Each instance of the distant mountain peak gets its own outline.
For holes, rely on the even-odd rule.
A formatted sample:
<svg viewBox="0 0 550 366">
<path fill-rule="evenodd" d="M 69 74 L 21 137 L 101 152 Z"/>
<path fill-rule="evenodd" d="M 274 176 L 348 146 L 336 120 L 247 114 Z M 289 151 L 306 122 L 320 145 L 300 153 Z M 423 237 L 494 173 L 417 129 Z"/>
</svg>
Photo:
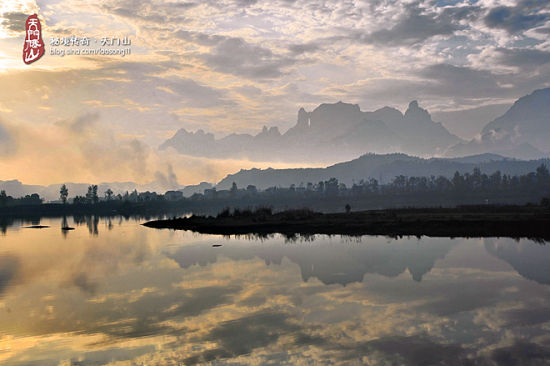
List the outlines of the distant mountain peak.
<svg viewBox="0 0 550 366">
<path fill-rule="evenodd" d="M 358 104 L 345 103 L 341 101 L 336 102 L 338 103 L 323 103 L 313 110 L 312 113 L 328 110 L 347 110 L 360 111 L 360 108 Z"/>
<path fill-rule="evenodd" d="M 309 127 L 310 121 L 310 113 L 308 112 L 302 107 L 303 108 L 300 108 L 298 112 L 297 125 L 298 128 L 305 128 Z"/>
<path fill-rule="evenodd" d="M 281 135 L 278 128 L 276 126 L 268 128 L 268 127 L 264 125 L 261 133 L 259 133 L 256 137 L 256 138 L 263 137 L 274 137 L 272 136 L 280 137 Z"/>
<path fill-rule="evenodd" d="M 550 88 L 536 90 L 531 93 L 516 100 L 512 106 L 501 116 L 490 122 L 483 128 L 481 133 L 482 137 L 486 139 L 494 134 L 510 136 L 510 140 L 514 147 L 531 145 L 529 153 L 535 153 L 539 156 L 550 150 Z"/>
<path fill-rule="evenodd" d="M 427 110 L 420 107 L 417 101 L 413 99 L 409 104 L 408 108 L 405 113 L 404 117 L 407 118 L 413 118 L 417 120 L 427 120 L 431 121 L 431 116 Z"/>
<path fill-rule="evenodd" d="M 433 122 L 428 112 L 418 106 L 416 101 L 411 102 L 405 115 L 395 108 L 385 107 L 372 112 L 362 112 L 359 105 L 339 101 L 335 103 L 322 103 L 310 112 L 303 107 L 298 110 L 296 124 L 283 134 L 275 127 L 264 126 L 257 135 L 232 134 L 217 140 L 212 134 L 201 132 L 190 133 L 182 129 L 162 145 L 160 149 L 171 147 L 184 154 L 208 157 L 244 157 L 254 160 L 298 161 L 302 162 L 339 161 L 353 158 L 368 152 L 387 153 L 396 151 L 422 155 L 430 155 L 437 154 L 460 141 L 440 124 Z"/>
</svg>

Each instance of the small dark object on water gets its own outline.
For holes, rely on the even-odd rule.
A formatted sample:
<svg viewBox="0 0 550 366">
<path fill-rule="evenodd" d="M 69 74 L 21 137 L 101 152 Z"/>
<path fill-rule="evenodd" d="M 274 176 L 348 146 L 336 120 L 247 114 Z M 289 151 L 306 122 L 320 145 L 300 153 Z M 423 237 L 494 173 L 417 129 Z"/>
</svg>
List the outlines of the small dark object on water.
<svg viewBox="0 0 550 366">
<path fill-rule="evenodd" d="M 49 228 L 49 226 L 41 225 L 30 225 L 32 226 L 28 226 L 24 228 L 40 229 L 45 228 Z"/>
<path fill-rule="evenodd" d="M 65 231 L 74 230 L 76 229 L 72 227 L 62 227 L 61 230 Z"/>
<path fill-rule="evenodd" d="M 220 247 L 223 245 L 221 244 L 213 244 L 212 247 Z"/>
</svg>

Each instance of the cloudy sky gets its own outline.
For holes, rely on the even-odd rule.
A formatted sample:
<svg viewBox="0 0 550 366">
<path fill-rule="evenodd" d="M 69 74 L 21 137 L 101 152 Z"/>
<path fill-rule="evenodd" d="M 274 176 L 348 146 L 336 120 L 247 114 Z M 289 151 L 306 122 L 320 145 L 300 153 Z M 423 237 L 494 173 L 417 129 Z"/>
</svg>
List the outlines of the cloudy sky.
<svg viewBox="0 0 550 366">
<path fill-rule="evenodd" d="M 362 110 L 372 110 L 387 105 L 403 110 L 411 99 L 416 99 L 453 133 L 465 138 L 474 137 L 486 123 L 503 112 L 514 100 L 539 88 L 550 86 L 550 3 L 538 0 L 420 1 L 375 0 L 371 1 L 249 0 L 203 1 L 124 1 L 100 0 L 93 3 L 81 0 L 11 1 L 0 3 L 0 180 L 19 179 L 25 183 L 44 184 L 71 181 L 150 181 L 174 170 L 181 185 L 221 179 L 225 173 L 253 166 L 285 166 L 281 163 L 210 160 L 179 156 L 171 152 L 158 152 L 155 148 L 178 129 L 203 129 L 220 137 L 233 132 L 258 132 L 263 125 L 280 127 L 283 132 L 296 122 L 297 109 L 302 106 L 309 110 L 321 103 L 341 101 L 360 104 Z M 50 38 L 73 36 L 97 39 L 128 36 L 132 42 L 130 55 L 50 56 Z M 21 61 L 25 18 L 36 11 L 42 23 L 46 53 L 39 61 L 27 66 Z"/>
</svg>

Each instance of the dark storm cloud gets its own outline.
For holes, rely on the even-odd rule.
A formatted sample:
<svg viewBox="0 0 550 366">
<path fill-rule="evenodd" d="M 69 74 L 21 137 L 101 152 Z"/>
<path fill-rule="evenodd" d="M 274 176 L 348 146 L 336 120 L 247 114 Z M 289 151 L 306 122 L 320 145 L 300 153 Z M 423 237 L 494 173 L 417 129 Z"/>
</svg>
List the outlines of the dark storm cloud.
<svg viewBox="0 0 550 366">
<path fill-rule="evenodd" d="M 385 337 L 366 342 L 358 343 L 352 346 L 340 345 L 339 349 L 342 353 L 342 360 L 347 361 L 370 355 L 376 358 L 380 364 L 400 364 L 409 366 L 440 365 L 458 366 L 465 365 L 475 366 L 496 365 L 543 365 L 550 355 L 550 349 L 534 343 L 524 342 L 517 342 L 511 345 L 495 349 L 486 355 L 472 355 L 468 350 L 457 344 L 451 344 L 439 343 L 422 334 L 412 336 L 405 336 Z"/>
<path fill-rule="evenodd" d="M 225 98 L 225 93 L 221 90 L 197 84 L 194 80 L 187 78 L 174 77 L 169 79 L 165 78 L 159 78 L 155 80 L 156 86 L 165 86 L 182 98 L 189 101 L 189 104 L 195 107 L 209 107 L 232 104 Z"/>
<path fill-rule="evenodd" d="M 426 335 L 399 336 L 383 337 L 364 342 L 350 342 L 349 340 L 311 334 L 315 329 L 295 320 L 287 314 L 261 311 L 230 321 L 225 322 L 209 331 L 201 340 L 217 344 L 216 348 L 206 350 L 189 357 L 182 361 L 186 364 L 204 363 L 251 354 L 255 351 L 277 343 L 285 336 L 285 349 L 289 350 L 311 346 L 334 352 L 330 360 L 335 363 L 350 362 L 367 358 L 372 362 L 383 364 L 398 364 L 413 366 L 444 364 L 449 365 L 467 365 L 476 366 L 497 364 L 506 365 L 541 364 L 550 354 L 548 348 L 535 343 L 517 342 L 509 346 L 494 349 L 488 354 L 476 355 L 460 345 L 451 343 L 440 343 L 435 339 Z"/>
<path fill-rule="evenodd" d="M 397 336 L 395 337 L 385 337 L 362 343 L 358 343 L 342 354 L 342 360 L 348 360 L 357 359 L 375 352 L 380 352 L 381 363 L 411 365 L 463 365 L 467 359 L 464 349 L 458 345 L 450 344 L 440 344 L 422 336 L 413 336 L 405 337 Z"/>
<path fill-rule="evenodd" d="M 298 55 L 308 53 L 312 53 L 318 51 L 321 47 L 320 43 L 313 41 L 315 42 L 311 42 L 299 44 L 293 44 L 289 46 L 289 50 L 294 54 Z"/>
<path fill-rule="evenodd" d="M 405 79 L 393 78 L 385 78 L 370 80 L 366 84 L 346 88 L 345 93 L 350 97 L 355 98 L 364 104 L 374 101 L 380 105 L 392 105 L 409 103 L 414 98 L 424 99 L 428 98 L 444 98 L 462 102 L 476 98 L 499 97 L 513 95 L 514 91 L 499 87 L 497 77 L 487 70 L 477 70 L 467 67 L 459 67 L 448 64 L 434 64 L 414 71 L 418 78 Z M 329 89 L 328 92 L 338 92 L 333 89 Z"/>
<path fill-rule="evenodd" d="M 78 116 L 72 121 L 68 122 L 67 126 L 73 133 L 81 134 L 87 131 L 95 125 L 99 120 L 99 112 L 87 112 Z"/>
<path fill-rule="evenodd" d="M 499 89 L 497 81 L 495 77 L 491 72 L 483 70 L 477 70 L 467 67 L 459 67 L 448 64 L 435 64 L 427 67 L 419 72 L 425 78 L 436 81 L 438 83 L 436 87 L 440 92 L 444 91 L 450 94 L 471 94 L 472 96 L 479 95 L 489 95 Z"/>
<path fill-rule="evenodd" d="M 527 326 L 532 326 L 545 323 L 550 321 L 550 308 L 546 307 L 541 307 L 539 308 L 535 308 L 515 309 L 506 311 L 502 314 L 505 320 L 508 327 Z"/>
<path fill-rule="evenodd" d="M 527 56 L 532 53 L 529 50 L 515 51 L 503 49 L 505 57 L 500 55 L 490 61 L 495 62 L 495 66 L 506 64 L 511 65 L 514 61 L 516 66 L 521 66 L 522 71 L 530 71 L 529 67 L 537 67 L 537 73 L 493 73 L 491 69 L 492 63 L 485 61 L 486 69 L 476 69 L 472 67 L 458 66 L 442 63 L 428 66 L 419 71 L 419 75 L 426 79 L 425 83 L 420 82 L 416 93 L 435 97 L 444 97 L 454 101 L 458 106 L 470 103 L 476 99 L 516 99 L 521 96 L 529 93 L 538 88 L 544 88 L 550 75 L 550 68 L 543 65 L 536 65 L 534 60 Z M 533 55 L 541 56 L 535 51 Z"/>
<path fill-rule="evenodd" d="M 198 56 L 206 65 L 219 72 L 232 74 L 248 78 L 255 78 L 259 79 L 274 78 L 282 76 L 285 72 L 283 69 L 296 63 L 295 59 L 290 57 L 278 55 L 267 48 L 247 42 L 243 38 L 214 35 L 210 35 L 198 32 L 180 31 L 175 32 L 175 37 L 191 42 L 211 47 L 209 53 L 203 53 Z"/>
<path fill-rule="evenodd" d="M 190 9 L 198 6 L 201 3 L 191 2 L 177 2 L 175 3 L 166 3 L 167 6 L 175 8 L 188 9 Z"/>
<path fill-rule="evenodd" d="M 550 27 L 540 27 L 542 28 L 538 28 L 534 31 L 541 34 L 550 34 Z"/>
<path fill-rule="evenodd" d="M 200 315 L 222 305 L 232 302 L 232 296 L 240 291 L 239 287 L 232 286 L 226 287 L 211 286 L 191 289 L 178 289 L 177 291 L 148 293 L 141 297 L 124 310 L 119 310 L 121 307 L 117 300 L 110 300 L 103 304 L 104 315 L 107 319 L 111 319 L 113 323 L 107 323 L 103 325 L 92 325 L 88 332 L 92 333 L 100 331 L 114 338 L 130 338 L 163 334 L 177 334 L 186 330 L 165 324 L 167 320 L 177 318 L 181 319 Z M 121 318 L 132 319 L 128 324 L 116 324 L 115 320 Z"/>
<path fill-rule="evenodd" d="M 323 338 L 306 333 L 304 328 L 300 325 L 290 321 L 288 314 L 277 312 L 269 312 L 261 311 L 230 321 L 224 322 L 210 331 L 202 340 L 218 344 L 218 348 L 207 350 L 203 352 L 192 356 L 184 360 L 184 364 L 192 364 L 209 362 L 219 359 L 235 357 L 249 354 L 255 350 L 270 346 L 278 341 L 283 336 L 290 336 L 291 342 L 288 346 L 303 346 L 312 344 L 319 345 L 323 345 L 327 342 Z"/>
<path fill-rule="evenodd" d="M 516 66 L 522 68 L 536 68 L 542 65 L 550 63 L 550 52 L 536 49 L 528 49 L 524 48 L 520 49 L 516 48 L 515 49 L 499 48 L 496 51 L 496 59 L 499 64 L 510 66 Z"/>
<path fill-rule="evenodd" d="M 473 19 L 479 8 L 475 7 L 445 8 L 441 12 L 425 11 L 420 7 L 420 2 L 415 2 L 405 6 L 405 12 L 393 27 L 375 31 L 369 34 L 359 34 L 356 38 L 365 43 L 394 46 L 405 45 L 412 45 L 420 43 L 434 36 L 441 35 L 452 35 L 455 31 L 466 28 L 459 22 L 465 19 Z"/>
<path fill-rule="evenodd" d="M 547 363 L 550 358 L 550 349 L 534 343 L 524 342 L 518 342 L 510 346 L 499 348 L 494 350 L 491 355 L 492 360 L 498 365 L 543 365 Z"/>
<path fill-rule="evenodd" d="M 94 295 L 96 291 L 98 285 L 90 280 L 86 273 L 82 272 L 77 274 L 76 274 L 74 278 L 72 280 L 72 284 L 81 290 L 81 291 L 90 295 Z"/>
<path fill-rule="evenodd" d="M 205 108 L 232 104 L 227 95 L 227 91 L 199 84 L 191 78 L 178 76 L 161 77 L 157 75 L 167 72 L 182 73 L 182 66 L 176 62 L 167 61 L 154 63 L 136 62 L 125 62 L 109 63 L 96 70 L 84 71 L 88 74 L 101 75 L 107 80 L 100 82 L 107 86 L 111 84 L 113 90 L 117 90 L 117 95 L 128 95 L 135 101 L 145 106 L 154 103 L 165 103 L 169 101 L 179 104 L 183 103 L 188 107 Z M 115 78 L 124 79 L 119 81 Z M 132 80 L 127 83 L 126 79 Z"/>
<path fill-rule="evenodd" d="M 550 5 L 547 1 L 533 0 L 521 0 L 514 6 L 501 6 L 490 9 L 484 19 L 486 25 L 493 28 L 503 29 L 512 34 L 527 30 L 535 27 L 550 19 Z"/>
<path fill-rule="evenodd" d="M 149 353 L 153 353 L 155 350 L 155 346 L 151 345 L 144 345 L 146 346 L 127 347 L 129 348 L 118 347 L 114 347 L 103 350 L 97 350 L 85 352 L 79 357 L 70 361 L 70 366 L 87 366 L 106 365 L 114 362 L 129 361 L 134 359 L 139 356 Z M 57 359 L 53 359 L 51 364 L 56 364 Z"/>
<path fill-rule="evenodd" d="M 25 23 L 28 15 L 20 12 L 5 12 L 0 17 L 4 19 L 1 22 L 4 26 L 10 30 L 14 31 L 25 32 Z"/>
<path fill-rule="evenodd" d="M 161 6 L 158 4 L 154 4 L 150 1 L 141 1 L 137 2 L 129 0 L 118 0 L 103 4 L 102 7 L 104 11 L 121 17 L 140 20 L 146 22 L 160 24 L 167 24 L 171 22 L 175 22 L 179 23 L 188 21 L 188 19 L 185 15 L 185 11 L 194 8 L 200 4 L 193 2 L 184 2 L 166 3 Z"/>
</svg>

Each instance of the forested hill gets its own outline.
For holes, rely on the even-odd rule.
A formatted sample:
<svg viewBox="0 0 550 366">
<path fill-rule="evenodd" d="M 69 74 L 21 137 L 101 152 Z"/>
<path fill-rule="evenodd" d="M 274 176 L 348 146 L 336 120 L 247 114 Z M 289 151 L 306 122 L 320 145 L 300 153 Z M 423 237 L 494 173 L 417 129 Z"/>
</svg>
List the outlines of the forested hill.
<svg viewBox="0 0 550 366">
<path fill-rule="evenodd" d="M 297 186 L 301 184 L 307 185 L 308 182 L 315 183 L 333 178 L 337 178 L 340 182 L 349 185 L 371 178 L 377 179 L 381 183 L 387 183 L 397 176 L 444 176 L 450 178 L 457 171 L 462 174 L 469 172 L 478 167 L 484 174 L 491 174 L 497 171 L 509 175 L 521 175 L 535 171 L 537 167 L 543 164 L 550 167 L 550 159 L 546 158 L 526 161 L 507 158 L 494 154 L 485 154 L 469 156 L 461 158 L 435 158 L 425 159 L 402 154 L 366 154 L 356 159 L 323 168 L 281 169 L 258 169 L 242 170 L 235 174 L 228 175 L 216 185 L 218 189 L 229 189 L 234 181 L 240 187 L 254 184 L 259 190 L 274 186 L 288 187 L 293 184 Z"/>
</svg>

